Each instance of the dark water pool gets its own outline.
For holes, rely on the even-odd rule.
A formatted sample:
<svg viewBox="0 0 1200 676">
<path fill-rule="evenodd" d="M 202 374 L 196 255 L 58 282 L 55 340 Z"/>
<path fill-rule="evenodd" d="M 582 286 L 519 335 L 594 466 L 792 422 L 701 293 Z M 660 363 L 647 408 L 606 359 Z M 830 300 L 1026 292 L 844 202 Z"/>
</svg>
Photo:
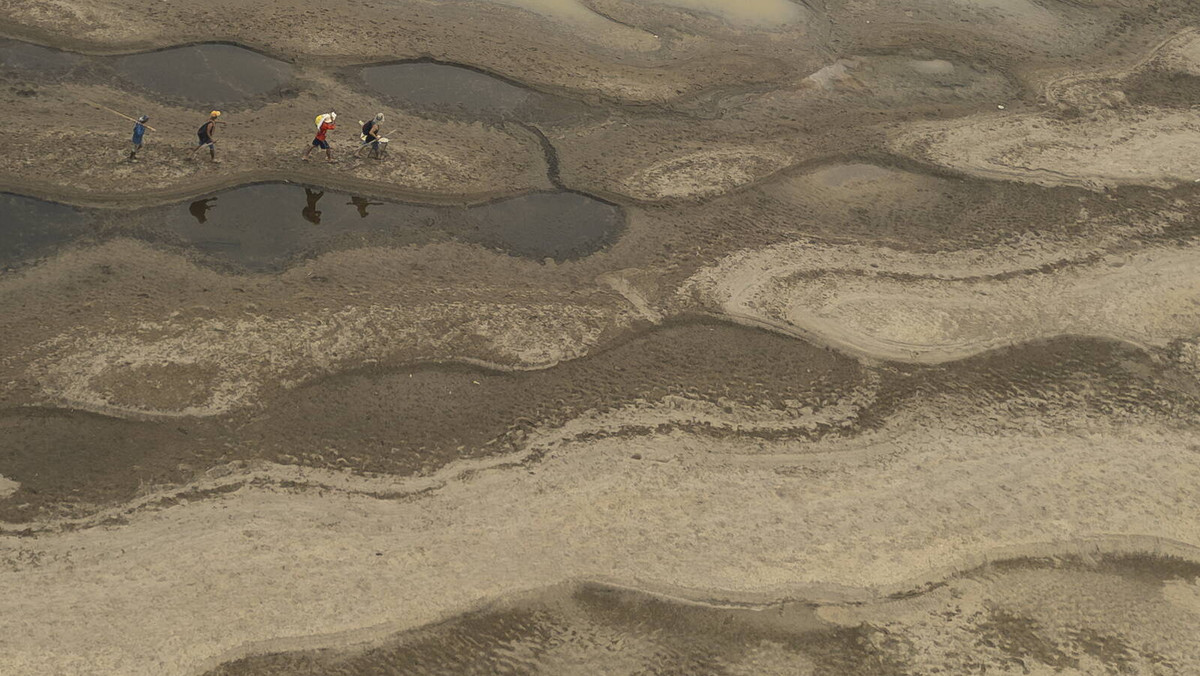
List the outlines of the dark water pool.
<svg viewBox="0 0 1200 676">
<path fill-rule="evenodd" d="M 244 48 L 222 44 L 200 44 L 115 58 L 113 66 L 119 76 L 139 86 L 167 96 L 181 98 L 213 107 L 226 106 L 270 92 L 282 86 L 292 78 L 293 70 L 290 65 Z"/>
<path fill-rule="evenodd" d="M 233 189 L 165 209 L 163 224 L 173 234 L 201 251 L 254 271 L 281 269 L 290 261 L 332 249 L 371 245 L 398 245 L 451 239 L 478 244 L 516 256 L 561 261 L 589 255 L 613 243 L 624 224 L 621 208 L 580 194 L 565 192 L 539 192 L 471 207 L 435 207 L 375 200 L 343 192 L 283 184 L 263 184 Z"/>
<path fill-rule="evenodd" d="M 89 232 L 89 217 L 81 210 L 68 206 L 17 195 L 0 193 L 0 267 L 8 267 L 20 262 L 34 260 L 51 254 L 62 244 L 82 236 Z"/>
<path fill-rule="evenodd" d="M 465 67 L 431 62 L 414 62 L 366 67 L 360 71 L 366 85 L 391 101 L 407 109 L 497 120 L 510 119 L 537 124 L 553 124 L 597 112 L 581 102 L 536 91 L 501 78 Z"/>
<path fill-rule="evenodd" d="M 612 245 L 624 227 L 624 214 L 620 207 L 572 192 L 537 192 L 475 206 L 424 206 L 373 199 L 338 191 L 275 183 L 239 187 L 174 205 L 136 210 L 105 210 L 85 211 L 15 195 L 0 196 L 0 244 L 4 261 L 15 262 L 47 255 L 59 244 L 84 234 L 89 218 L 103 221 L 105 236 L 131 236 L 196 251 L 220 265 L 256 272 L 279 271 L 293 262 L 331 250 L 377 246 L 398 246 L 452 240 L 476 244 L 514 256 L 561 261 L 583 257 Z"/>
<path fill-rule="evenodd" d="M 292 79 L 294 70 L 289 64 L 237 46 L 222 44 L 199 44 L 123 56 L 88 56 L 12 40 L 0 40 L 0 73 L 47 85 L 66 82 L 109 83 L 118 86 L 129 84 L 166 98 L 185 101 L 206 109 L 231 107 L 278 90 Z"/>
<path fill-rule="evenodd" d="M 0 69 L 25 72 L 62 73 L 74 69 L 88 61 L 89 57 L 73 53 L 40 46 L 14 40 L 0 39 Z"/>
</svg>

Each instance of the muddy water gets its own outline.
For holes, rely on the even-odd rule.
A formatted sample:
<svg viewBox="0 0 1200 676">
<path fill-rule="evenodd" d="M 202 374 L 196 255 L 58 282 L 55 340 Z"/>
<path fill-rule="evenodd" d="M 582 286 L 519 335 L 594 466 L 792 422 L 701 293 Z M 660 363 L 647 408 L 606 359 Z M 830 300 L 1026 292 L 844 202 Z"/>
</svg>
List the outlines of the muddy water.
<svg viewBox="0 0 1200 676">
<path fill-rule="evenodd" d="M 220 44 L 200 44 L 120 57 L 115 60 L 114 68 L 120 76 L 139 86 L 167 96 L 180 98 L 214 107 L 226 107 L 237 102 L 267 93 L 280 87 L 292 78 L 292 67 L 285 63 L 240 47 Z"/>
<path fill-rule="evenodd" d="M 23 72 L 56 73 L 66 72 L 83 64 L 88 61 L 88 57 L 72 53 L 13 40 L 0 39 L 0 69 Z"/>
<path fill-rule="evenodd" d="M 429 62 L 414 62 L 362 68 L 361 75 L 366 85 L 402 107 L 410 110 L 496 120 L 514 120 L 539 124 L 556 124 L 596 112 L 579 102 L 542 93 L 503 79 L 465 67 Z"/>
<path fill-rule="evenodd" d="M 0 193 L 0 267 L 6 267 L 50 255 L 62 244 L 82 236 L 89 232 L 89 218 L 81 211 L 72 207 L 16 195 Z"/>
<path fill-rule="evenodd" d="M 171 206 L 133 211 L 112 210 L 89 212 L 15 195 L 0 195 L 0 263 L 11 264 L 52 254 L 56 246 L 85 234 L 89 215 L 104 221 L 106 235 L 129 235 L 198 252 L 216 265 L 252 272 L 279 271 L 294 261 L 332 250 L 370 246 L 395 246 L 453 240 L 476 244 L 515 256 L 562 261 L 586 256 L 609 246 L 618 238 L 626 222 L 620 207 L 574 192 L 538 192 L 469 207 L 434 207 L 383 201 L 336 191 L 283 184 L 262 184 L 232 189 Z"/>
<path fill-rule="evenodd" d="M 150 212 L 149 221 L 161 223 L 160 237 L 167 242 L 198 251 L 213 261 L 253 272 L 279 271 L 294 261 L 324 250 L 369 245 L 376 235 L 382 236 L 399 230 L 402 243 L 422 242 L 439 233 L 430 227 L 437 219 L 438 212 L 433 208 L 391 204 L 332 191 L 281 184 L 265 184 L 237 188 Z"/>
<path fill-rule="evenodd" d="M 575 193 L 538 192 L 472 207 L 432 207 L 376 200 L 341 192 L 281 184 L 263 184 L 229 190 L 160 211 L 168 234 L 214 258 L 255 272 L 278 270 L 298 259 L 334 249 L 378 245 L 419 244 L 448 239 L 473 243 L 516 256 L 561 261 L 589 255 L 613 243 L 624 226 L 623 212 L 618 207 Z"/>
<path fill-rule="evenodd" d="M 230 107 L 277 90 L 291 80 L 294 71 L 290 65 L 241 47 L 222 44 L 200 44 L 117 57 L 86 56 L 11 40 L 0 40 L 0 73 L 44 83 L 76 81 L 133 85 L 159 96 L 215 108 Z"/>
</svg>

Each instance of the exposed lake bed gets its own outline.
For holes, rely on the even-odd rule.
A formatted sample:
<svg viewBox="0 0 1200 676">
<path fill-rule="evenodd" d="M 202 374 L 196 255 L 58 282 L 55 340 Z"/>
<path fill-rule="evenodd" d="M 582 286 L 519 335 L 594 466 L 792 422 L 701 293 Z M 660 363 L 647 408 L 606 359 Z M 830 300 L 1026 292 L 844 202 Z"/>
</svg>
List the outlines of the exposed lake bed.
<svg viewBox="0 0 1200 676">
<path fill-rule="evenodd" d="M 0 200 L 0 591 L 8 603 L 0 672 L 69 675 L 587 673 L 639 674 L 1190 673 L 1199 664 L 1197 579 L 1200 380 L 1200 194 L 1188 106 L 1200 64 L 1194 3 L 956 2 L 803 4 L 784 0 L 507 0 L 324 7 L 286 0 L 223 8 L 166 0 L 133 18 L 108 0 L 37 0 L 3 8 Z M 317 114 L 332 111 L 332 163 L 303 161 Z M 384 158 L 359 154 L 361 124 L 383 112 Z M 194 152 L 197 126 L 220 109 L 215 159 Z M 136 163 L 128 160 L 131 117 L 147 114 L 152 128 Z"/>
</svg>

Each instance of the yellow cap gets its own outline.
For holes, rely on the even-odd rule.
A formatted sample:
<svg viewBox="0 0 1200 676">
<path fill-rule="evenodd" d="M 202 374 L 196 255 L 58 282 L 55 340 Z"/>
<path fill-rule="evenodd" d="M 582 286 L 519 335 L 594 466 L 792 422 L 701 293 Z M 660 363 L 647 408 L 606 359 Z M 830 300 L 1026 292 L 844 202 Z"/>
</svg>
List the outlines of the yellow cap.
<svg viewBox="0 0 1200 676">
<path fill-rule="evenodd" d="M 218 117 L 222 114 L 221 111 L 215 110 L 210 112 L 210 117 Z"/>
</svg>

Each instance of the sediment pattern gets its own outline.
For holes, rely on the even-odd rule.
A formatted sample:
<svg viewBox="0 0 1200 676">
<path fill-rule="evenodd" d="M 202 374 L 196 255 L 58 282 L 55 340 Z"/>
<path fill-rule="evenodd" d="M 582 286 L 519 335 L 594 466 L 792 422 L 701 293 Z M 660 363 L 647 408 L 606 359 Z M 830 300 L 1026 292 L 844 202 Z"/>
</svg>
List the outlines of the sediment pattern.
<svg viewBox="0 0 1200 676">
<path fill-rule="evenodd" d="M 0 111 L 7 164 L 0 172 L 0 673 L 261 676 L 273 674 L 663 674 L 1190 673 L 1200 669 L 1200 462 L 1199 179 L 1189 107 L 1200 100 L 1200 13 L 1191 2 L 824 2 L 689 0 L 489 0 L 318 8 L 292 0 L 252 3 L 154 2 L 140 24 L 113 0 L 0 0 Z M 339 164 L 301 163 L 315 113 L 334 109 L 344 126 L 332 137 Z M 385 160 L 354 156 L 357 121 L 384 111 L 391 143 Z M 213 107 L 224 111 L 215 164 L 189 150 L 195 129 Z M 152 117 L 139 163 L 126 162 L 128 126 L 107 109 Z"/>
<path fill-rule="evenodd" d="M 333 669 L 349 674 L 377 673 L 391 669 L 419 673 L 487 673 L 499 665 L 518 672 L 621 673 L 682 671 L 697 674 L 802 674 L 835 673 L 880 674 L 1031 670 L 1042 669 L 1107 673 L 1170 672 L 1196 659 L 1200 646 L 1186 627 L 1197 611 L 1195 588 L 1200 569 L 1186 558 L 1101 554 L 1052 558 L 1013 558 L 961 573 L 935 585 L 866 604 L 784 602 L 746 607 L 708 605 L 593 583 L 559 586 L 503 601 L 441 623 L 395 636 L 369 648 L 281 651 L 237 660 L 206 673 L 212 676 L 244 674 L 321 674 Z M 1145 626 L 1177 628 L 1181 633 L 1169 640 Z"/>
</svg>

